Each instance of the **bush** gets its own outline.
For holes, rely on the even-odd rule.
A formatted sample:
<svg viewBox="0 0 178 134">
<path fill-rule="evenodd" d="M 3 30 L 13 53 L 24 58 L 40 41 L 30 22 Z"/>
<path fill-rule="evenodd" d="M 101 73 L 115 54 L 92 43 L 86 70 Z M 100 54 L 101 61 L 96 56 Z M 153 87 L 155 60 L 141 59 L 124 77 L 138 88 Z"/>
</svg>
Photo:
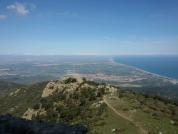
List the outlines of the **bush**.
<svg viewBox="0 0 178 134">
<path fill-rule="evenodd" d="M 70 83 L 74 83 L 78 81 L 77 80 L 76 78 L 71 78 L 71 77 L 67 79 L 63 82 L 66 84 Z"/>
<path fill-rule="evenodd" d="M 36 110 L 40 108 L 40 104 L 36 104 L 33 106 L 33 110 L 34 109 Z"/>
</svg>

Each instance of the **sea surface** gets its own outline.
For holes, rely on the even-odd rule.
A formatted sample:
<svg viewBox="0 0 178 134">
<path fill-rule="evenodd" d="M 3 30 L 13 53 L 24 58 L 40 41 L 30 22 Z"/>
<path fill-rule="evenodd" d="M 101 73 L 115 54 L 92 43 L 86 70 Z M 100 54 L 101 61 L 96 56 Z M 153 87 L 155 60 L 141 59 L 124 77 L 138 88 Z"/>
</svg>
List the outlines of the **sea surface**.
<svg viewBox="0 0 178 134">
<path fill-rule="evenodd" d="M 176 56 L 117 56 L 113 58 L 115 62 L 124 64 L 136 67 L 152 73 L 155 73 L 164 76 L 176 79 L 178 79 L 178 55 Z"/>
</svg>

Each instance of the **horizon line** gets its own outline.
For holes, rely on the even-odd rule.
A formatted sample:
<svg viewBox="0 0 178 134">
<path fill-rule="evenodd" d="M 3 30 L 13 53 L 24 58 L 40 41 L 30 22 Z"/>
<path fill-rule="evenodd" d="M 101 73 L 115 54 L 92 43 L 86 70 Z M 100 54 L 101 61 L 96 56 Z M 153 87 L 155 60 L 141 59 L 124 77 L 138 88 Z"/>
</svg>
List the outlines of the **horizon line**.
<svg viewBox="0 0 178 134">
<path fill-rule="evenodd" d="M 178 54 L 0 54 L 0 56 L 178 56 Z"/>
</svg>

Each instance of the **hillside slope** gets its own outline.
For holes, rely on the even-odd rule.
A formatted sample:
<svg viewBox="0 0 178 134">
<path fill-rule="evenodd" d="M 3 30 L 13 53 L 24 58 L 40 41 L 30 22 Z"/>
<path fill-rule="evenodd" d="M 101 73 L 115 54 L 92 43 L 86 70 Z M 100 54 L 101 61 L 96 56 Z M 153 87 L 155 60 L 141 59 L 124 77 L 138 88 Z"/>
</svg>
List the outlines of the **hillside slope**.
<svg viewBox="0 0 178 134">
<path fill-rule="evenodd" d="M 151 97 L 136 93 L 128 91 L 124 91 L 117 87 L 106 84 L 97 83 L 93 81 L 89 81 L 85 79 L 78 77 L 71 76 L 69 77 L 65 77 L 59 80 L 44 82 L 32 85 L 28 87 L 21 88 L 0 99 L 0 114 L 10 113 L 10 114 L 30 120 L 45 121 L 52 123 L 82 124 L 88 128 L 88 133 L 110 134 L 114 133 L 129 134 L 156 134 L 160 133 L 167 134 L 175 134 L 178 130 L 178 125 L 177 127 L 178 119 L 178 106 L 170 102 Z"/>
<path fill-rule="evenodd" d="M 8 93 L 14 89 L 21 87 L 22 87 L 22 85 L 7 81 L 1 80 L 0 81 L 0 96 L 4 95 Z"/>
</svg>

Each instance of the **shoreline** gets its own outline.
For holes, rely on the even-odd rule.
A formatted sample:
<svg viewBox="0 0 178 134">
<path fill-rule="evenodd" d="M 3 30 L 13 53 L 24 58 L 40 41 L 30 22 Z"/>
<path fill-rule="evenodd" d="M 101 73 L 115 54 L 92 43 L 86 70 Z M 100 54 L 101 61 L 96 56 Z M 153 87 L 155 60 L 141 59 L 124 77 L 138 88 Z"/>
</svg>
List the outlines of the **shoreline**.
<svg viewBox="0 0 178 134">
<path fill-rule="evenodd" d="M 113 64 L 126 66 L 137 70 L 150 75 L 160 78 L 164 79 L 174 84 L 178 84 L 178 79 L 173 78 L 165 76 L 155 73 L 150 72 L 143 69 L 139 68 L 135 66 L 125 64 L 116 62 L 113 57 L 110 59 L 109 58 L 109 62 Z"/>
</svg>

